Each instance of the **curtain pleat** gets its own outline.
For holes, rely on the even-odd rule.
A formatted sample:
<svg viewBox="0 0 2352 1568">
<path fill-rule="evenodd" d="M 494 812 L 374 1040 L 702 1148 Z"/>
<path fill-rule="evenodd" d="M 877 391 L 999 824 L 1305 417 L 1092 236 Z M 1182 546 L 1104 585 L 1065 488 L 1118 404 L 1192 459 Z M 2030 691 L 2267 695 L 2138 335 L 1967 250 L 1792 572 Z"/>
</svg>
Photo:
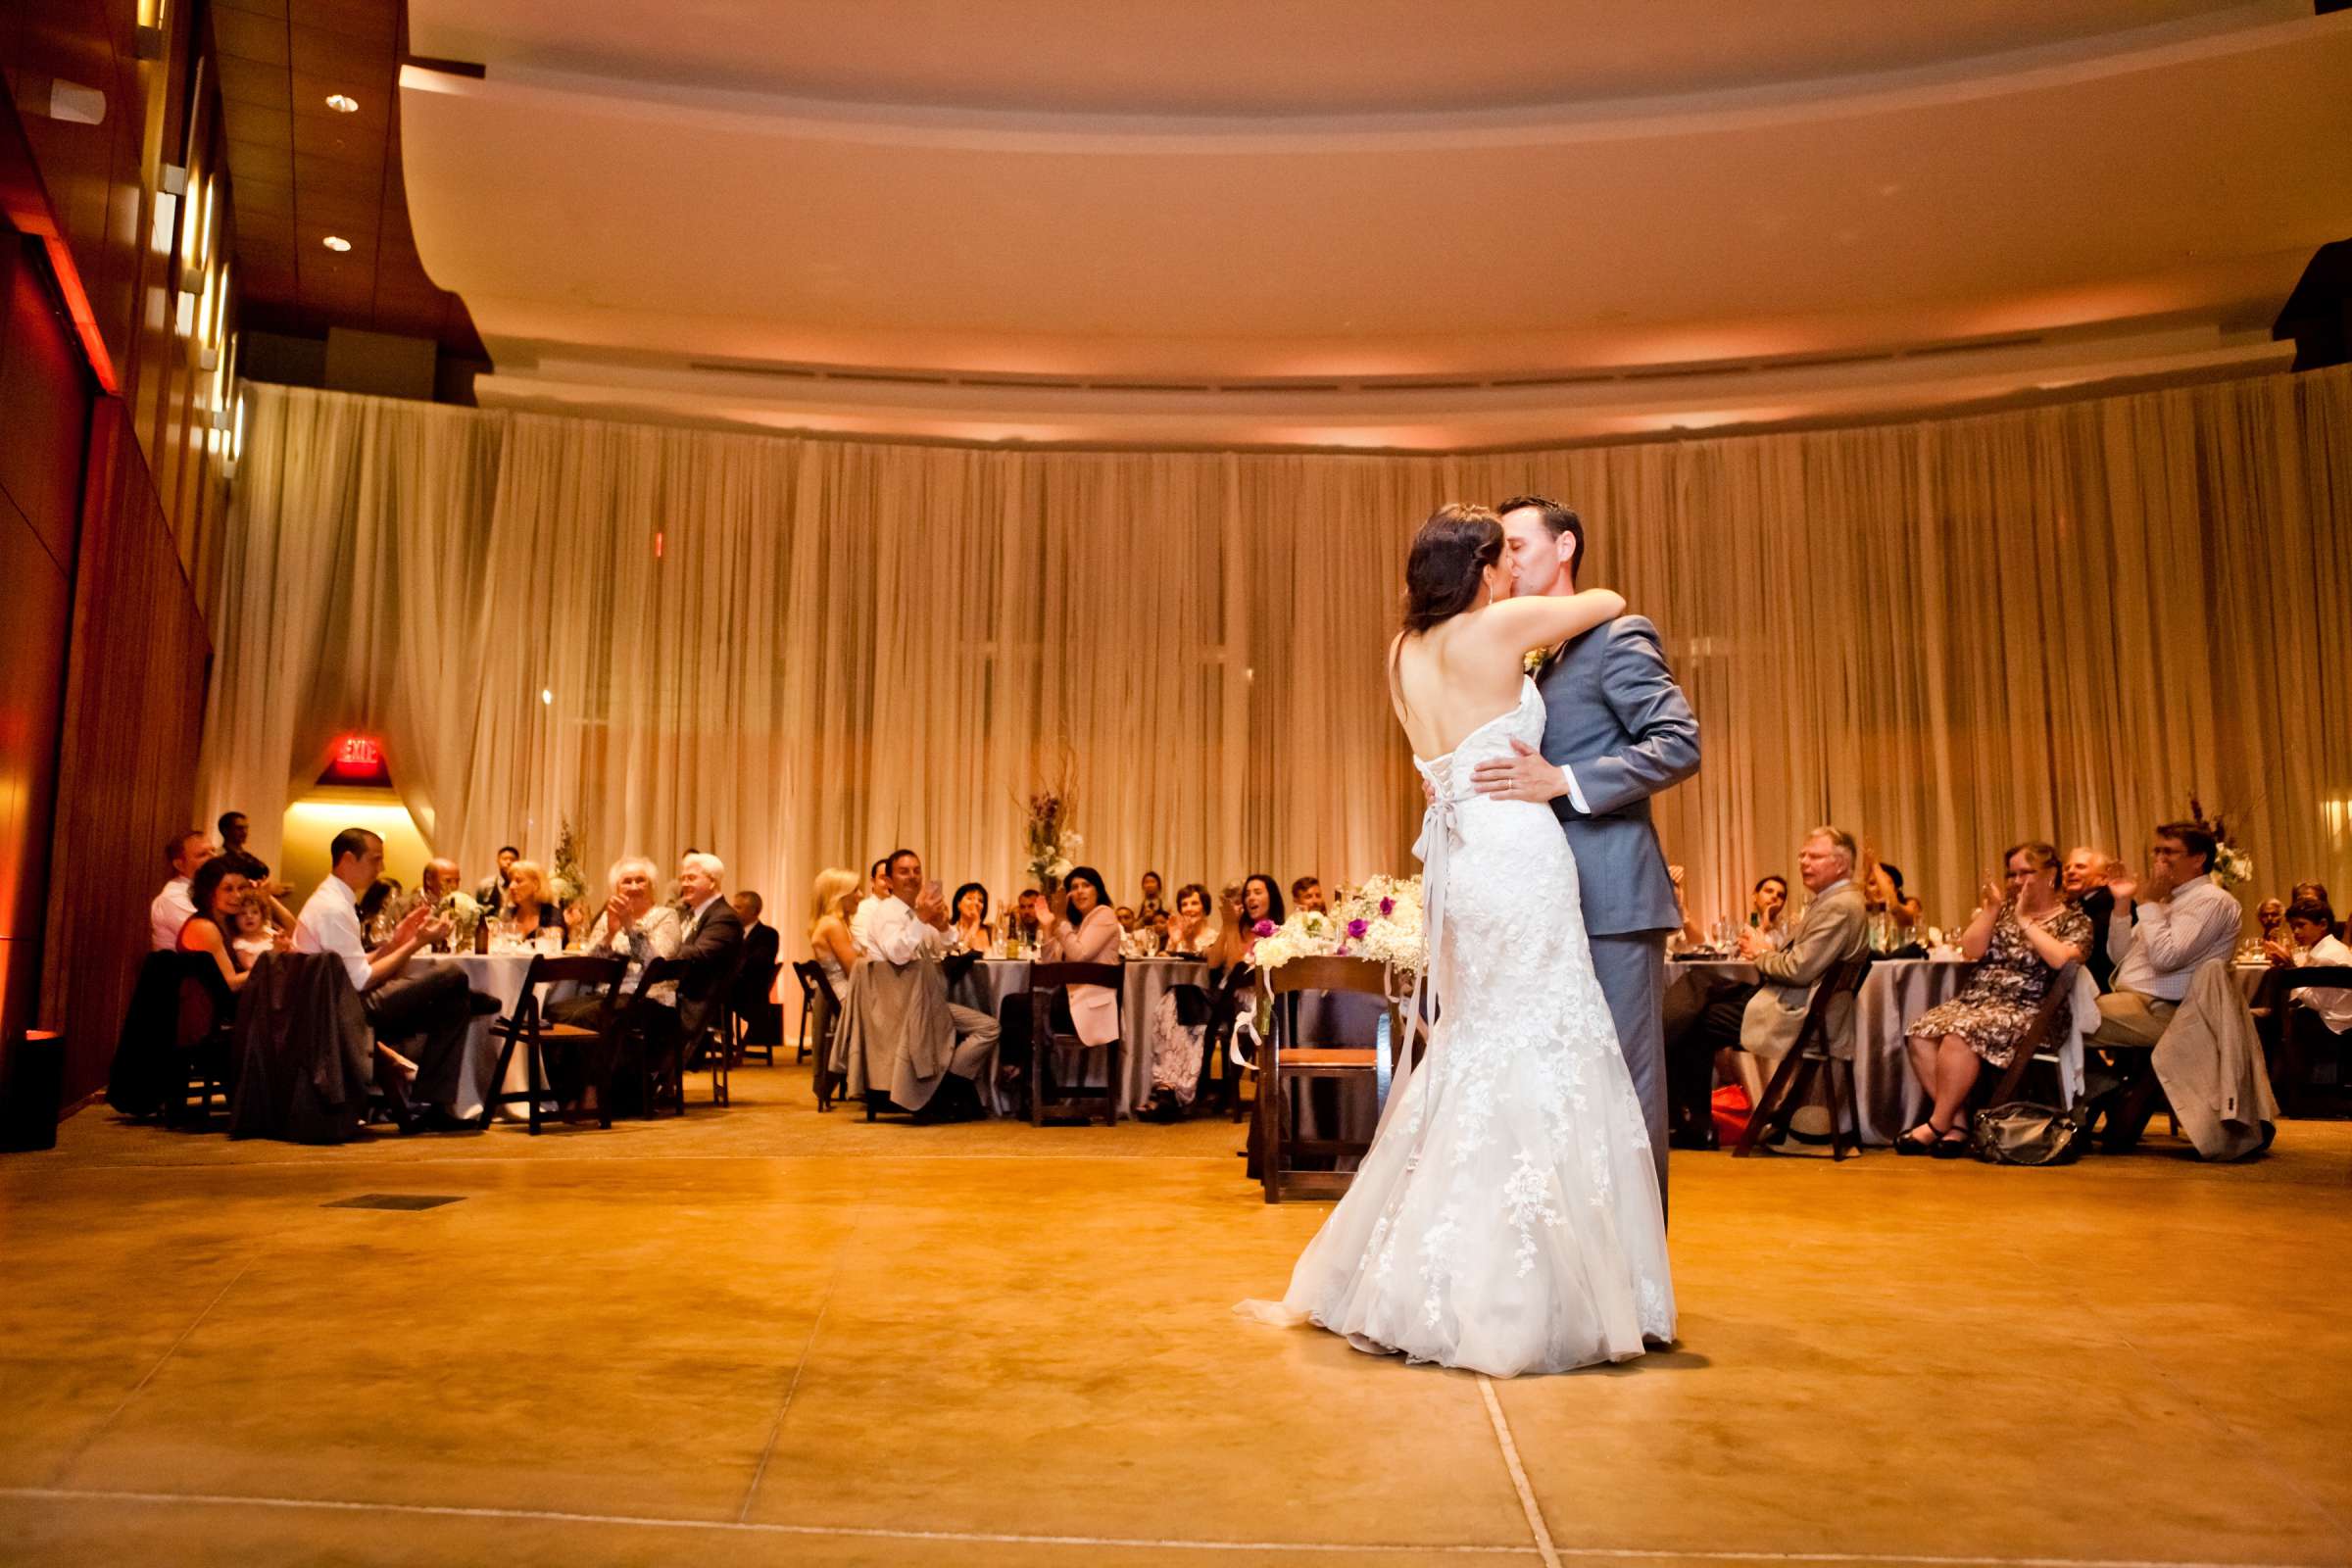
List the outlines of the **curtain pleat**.
<svg viewBox="0 0 2352 1568">
<path fill-rule="evenodd" d="M 1903 867 L 1939 924 L 1957 922 L 2007 843 L 2035 836 L 2128 853 L 2196 791 L 2255 855 L 2262 891 L 2316 876 L 2352 903 L 2352 371 L 2334 368 L 1906 425 L 1544 452 L 1448 457 L 1012 452 L 744 435 L 440 407 L 257 385 L 221 573 L 200 810 L 246 809 L 269 856 L 285 807 L 342 729 L 380 733 L 397 783 L 430 843 L 477 872 L 506 841 L 545 858 L 569 819 L 595 872 L 619 855 L 706 849 L 797 914 L 814 871 L 912 845 L 942 879 L 1016 888 L 1027 792 L 1067 775 L 1088 858 L 1128 898 L 1144 869 L 1212 884 L 1253 870 L 1344 880 L 1406 866 L 1419 797 L 1386 699 L 1383 663 L 1410 532 L 1438 502 L 1542 492 L 1580 507 L 1590 529 L 1589 581 L 1618 587 L 1658 625 L 1703 726 L 1704 769 L 1659 802 L 1660 830 L 1702 917 L 1740 909 L 1756 875 L 1788 871 L 1804 829 L 1835 819 Z"/>
</svg>

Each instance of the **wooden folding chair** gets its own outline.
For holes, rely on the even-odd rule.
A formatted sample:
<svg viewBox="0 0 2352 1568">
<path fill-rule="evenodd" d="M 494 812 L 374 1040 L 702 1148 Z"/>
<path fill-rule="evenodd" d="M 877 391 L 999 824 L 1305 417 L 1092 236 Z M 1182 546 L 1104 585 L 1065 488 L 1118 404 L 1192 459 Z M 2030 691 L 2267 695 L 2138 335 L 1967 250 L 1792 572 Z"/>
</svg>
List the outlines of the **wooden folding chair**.
<svg viewBox="0 0 2352 1568">
<path fill-rule="evenodd" d="M 1778 1067 L 1748 1122 L 1734 1155 L 1747 1157 L 1770 1131 L 1774 1137 L 1787 1136 L 1795 1110 L 1812 1094 L 1815 1082 L 1825 1077 L 1834 1160 L 1842 1161 L 1848 1142 L 1860 1153 L 1860 1117 L 1851 1059 L 1834 1055 L 1829 1014 L 1835 999 L 1856 997 L 1872 964 L 1869 954 L 1835 966 L 1815 987 L 1797 1040 Z"/>
<path fill-rule="evenodd" d="M 2080 964 L 2070 960 L 2054 975 L 2044 997 L 2016 1047 L 2011 1062 L 1988 1092 L 1976 1099 L 1975 1105 L 1996 1106 L 2015 1102 L 2028 1071 L 2036 1063 L 2047 1064 L 2058 1073 L 2064 1040 L 2056 1036 L 2057 1026 L 2071 1000 Z M 1981 1076 L 1978 1081 L 1981 1088 L 1987 1081 Z"/>
<path fill-rule="evenodd" d="M 812 1031 L 816 1033 L 816 1046 L 820 1067 L 827 1058 L 820 1023 L 816 1018 L 818 996 L 827 989 L 822 969 L 814 960 L 797 960 L 790 965 L 800 988 L 803 1004 L 796 1047 L 795 1063 L 805 1062 L 809 1058 Z"/>
<path fill-rule="evenodd" d="M 739 975 L 731 991 L 730 1021 L 734 1042 L 734 1058 L 737 1064 L 747 1064 L 757 1052 L 763 1065 L 773 1067 L 777 1046 L 771 1041 L 751 1041 L 753 1026 L 749 1009 L 756 1004 L 769 1004 L 774 985 L 782 967 L 780 961 L 769 961 L 754 972 L 747 966 Z"/>
<path fill-rule="evenodd" d="M 534 955 L 514 1011 L 490 1024 L 490 1037 L 501 1042 L 497 1063 L 478 1122 L 487 1129 L 499 1106 L 519 1102 L 527 1102 L 528 1132 L 535 1137 L 542 1127 L 542 1102 L 553 1098 L 555 1085 L 546 1061 L 551 1051 L 578 1058 L 598 1095 L 600 1127 L 611 1128 L 608 1044 L 616 998 L 627 966 L 621 958 L 579 955 L 560 956 Z M 585 992 L 603 991 L 596 1021 L 592 1026 L 552 1022 L 543 1017 L 542 987 L 564 983 L 576 984 Z M 526 1085 L 522 1091 L 506 1090 L 507 1074 L 517 1046 L 524 1052 Z"/>
<path fill-rule="evenodd" d="M 1034 1126 L 1043 1126 L 1048 1119 L 1093 1121 L 1097 1104 L 1105 1126 L 1116 1125 L 1121 1079 L 1124 1018 L 1123 974 L 1118 963 L 1041 963 L 1031 966 L 1028 990 L 1033 1055 L 1027 1078 L 1029 1118 Z M 1089 1046 L 1074 1034 L 1057 1033 L 1054 1027 L 1053 1002 L 1072 985 L 1096 985 L 1109 989 L 1121 1013 L 1121 1031 L 1101 1047 Z M 1105 1052 L 1104 1083 L 1101 1091 L 1054 1082 L 1057 1051 L 1092 1052 Z"/>
<path fill-rule="evenodd" d="M 1305 957 L 1272 970 L 1270 984 L 1274 999 L 1272 1032 L 1261 1048 L 1255 1112 L 1256 1170 L 1268 1204 L 1300 1198 L 1338 1198 L 1352 1184 L 1352 1172 L 1294 1169 L 1291 1156 L 1361 1156 L 1370 1147 L 1369 1140 L 1293 1137 L 1290 1126 L 1298 1085 L 1321 1081 L 1365 1084 L 1377 1079 L 1378 1046 L 1311 1046 L 1300 1043 L 1299 1018 L 1303 992 L 1338 992 L 1376 996 L 1388 1002 L 1393 1058 L 1404 1040 L 1402 1012 L 1389 997 L 1388 970 L 1367 959 L 1343 957 Z"/>
<path fill-rule="evenodd" d="M 173 1041 L 173 1068 L 165 1083 L 164 1124 L 174 1127 L 190 1122 L 209 1123 L 216 1095 L 225 1112 L 229 1103 L 229 1079 L 235 1008 L 212 955 L 200 953 L 176 953 L 166 956 L 177 960 L 177 1004 Z"/>
</svg>

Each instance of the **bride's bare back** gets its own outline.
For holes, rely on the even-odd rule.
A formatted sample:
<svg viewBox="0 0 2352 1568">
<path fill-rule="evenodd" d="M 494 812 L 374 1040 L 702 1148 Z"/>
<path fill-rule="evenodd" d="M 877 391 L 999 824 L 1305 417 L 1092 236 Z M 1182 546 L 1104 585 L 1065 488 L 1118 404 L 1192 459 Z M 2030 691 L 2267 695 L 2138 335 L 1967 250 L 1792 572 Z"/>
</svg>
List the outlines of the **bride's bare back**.
<svg viewBox="0 0 2352 1568">
<path fill-rule="evenodd" d="M 1396 713 L 1417 757 L 1429 761 L 1449 755 L 1470 733 L 1518 706 L 1528 650 L 1572 639 L 1620 614 L 1626 606 L 1623 597 L 1609 590 L 1592 590 L 1571 595 L 1495 600 L 1452 616 L 1421 632 L 1401 634 L 1392 648 L 1392 699 Z"/>
</svg>

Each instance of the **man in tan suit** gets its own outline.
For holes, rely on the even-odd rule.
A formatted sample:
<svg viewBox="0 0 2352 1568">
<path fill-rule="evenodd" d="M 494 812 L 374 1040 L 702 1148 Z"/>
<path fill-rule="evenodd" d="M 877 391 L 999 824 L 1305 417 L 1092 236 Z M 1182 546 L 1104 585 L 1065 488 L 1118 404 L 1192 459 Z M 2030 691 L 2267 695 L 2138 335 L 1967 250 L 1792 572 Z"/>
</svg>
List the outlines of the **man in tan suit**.
<svg viewBox="0 0 2352 1568">
<path fill-rule="evenodd" d="M 1740 956 L 1756 965 L 1763 983 L 1746 1004 L 1740 1028 L 1740 1048 L 1756 1056 L 1767 1077 L 1797 1041 L 1815 987 L 1839 963 L 1862 956 L 1868 948 L 1865 895 L 1853 876 L 1858 850 L 1853 835 L 1829 825 L 1809 833 L 1798 855 L 1799 873 L 1812 898 L 1788 946 L 1777 952 L 1766 947 L 1758 928 L 1746 927 L 1740 935 Z M 1851 998 L 1843 999 L 1830 1020 L 1833 1049 L 1843 1041 L 1844 1054 L 1851 1055 Z"/>
</svg>

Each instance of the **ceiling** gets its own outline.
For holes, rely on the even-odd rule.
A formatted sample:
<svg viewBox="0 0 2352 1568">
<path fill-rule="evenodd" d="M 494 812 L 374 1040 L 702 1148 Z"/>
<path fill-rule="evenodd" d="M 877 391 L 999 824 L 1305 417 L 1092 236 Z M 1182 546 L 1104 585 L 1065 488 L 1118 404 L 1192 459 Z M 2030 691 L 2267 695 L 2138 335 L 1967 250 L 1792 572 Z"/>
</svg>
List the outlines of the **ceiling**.
<svg viewBox="0 0 2352 1568">
<path fill-rule="evenodd" d="M 498 368 L 475 385 L 484 404 L 582 409 L 700 422 L 987 441 L 1458 449 L 1857 417 L 2279 365 L 2267 325 L 2314 249 L 2352 230 L 2352 14 L 2316 18 L 2305 3 L 1963 0 L 1915 12 L 1855 0 L 1724 6 L 1699 0 L 1460 0 L 1437 29 L 1421 3 L 1013 0 L 979 8 L 933 0 L 410 0 L 414 52 L 484 66 L 479 77 L 411 67 L 400 76 L 408 205 L 426 270 L 464 297 Z"/>
<path fill-rule="evenodd" d="M 232 181 L 241 319 L 263 330 L 315 338 L 339 325 L 428 338 L 455 355 L 478 360 L 484 353 L 463 302 L 428 278 L 411 233 L 402 166 L 397 80 L 401 52 L 401 0 L 297 0 L 290 12 L 288 0 L 214 0 L 207 8 L 215 45 Z M 338 114 L 324 100 L 337 93 L 358 102 L 357 111 Z M 351 242 L 345 253 L 325 248 L 328 234 Z"/>
</svg>

